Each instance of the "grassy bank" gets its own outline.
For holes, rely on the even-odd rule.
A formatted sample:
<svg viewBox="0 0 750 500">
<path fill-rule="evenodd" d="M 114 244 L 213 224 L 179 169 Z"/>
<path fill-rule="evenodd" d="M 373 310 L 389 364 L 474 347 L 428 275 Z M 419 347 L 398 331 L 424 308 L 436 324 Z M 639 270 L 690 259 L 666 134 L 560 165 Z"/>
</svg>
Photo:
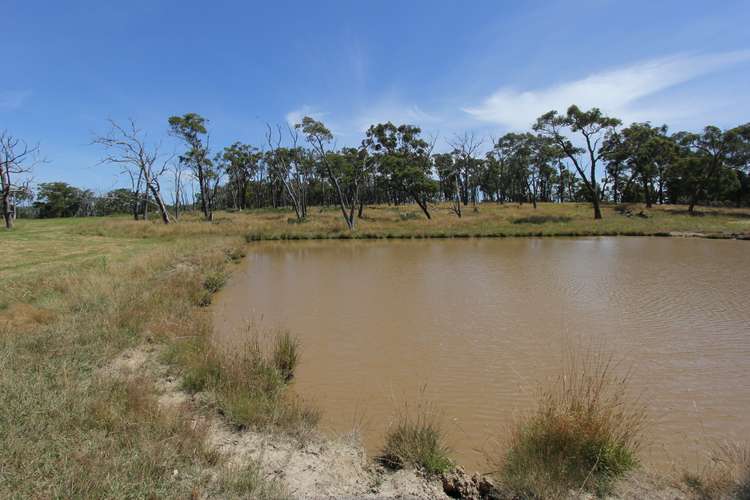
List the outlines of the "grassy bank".
<svg viewBox="0 0 750 500">
<path fill-rule="evenodd" d="M 459 220 L 447 206 L 435 206 L 432 210 L 432 220 L 424 219 L 415 205 L 367 207 L 354 232 L 347 229 L 338 210 L 334 207 L 327 208 L 313 207 L 305 221 L 298 223 L 290 210 L 253 210 L 241 212 L 215 214 L 215 224 L 203 224 L 194 216 L 185 217 L 181 223 L 162 228 L 156 221 L 145 224 L 125 219 L 103 218 L 80 223 L 75 231 L 84 236 L 173 239 L 198 235 L 229 236 L 239 235 L 250 241 L 271 239 L 366 238 L 504 237 L 523 236 L 657 235 L 667 235 L 671 233 L 699 233 L 717 236 L 739 234 L 750 234 L 750 209 L 700 209 L 700 215 L 690 216 L 684 206 L 667 206 L 648 209 L 639 205 L 629 206 L 629 215 L 620 213 L 620 207 L 603 206 L 604 219 L 594 221 L 589 204 L 540 204 L 536 210 L 530 206 L 483 204 L 476 213 L 469 208 Z M 643 211 L 645 217 L 638 216 Z"/>
<path fill-rule="evenodd" d="M 206 429 L 180 408 L 165 408 L 157 402 L 161 392 L 149 372 L 126 380 L 108 376 L 109 363 L 125 350 L 149 343 L 170 346 L 183 353 L 182 345 L 205 342 L 211 323 L 203 305 L 220 277 L 239 255 L 240 238 L 195 236 L 189 245 L 179 240 L 91 237 L 78 233 L 93 221 L 19 221 L 18 230 L 0 235 L 3 266 L 0 285 L 0 497 L 68 497 L 91 498 L 134 497 L 185 497 L 243 490 L 242 494 L 260 496 L 279 491 L 247 468 L 234 472 L 206 442 Z M 234 380 L 222 366 L 213 375 L 229 387 Z"/>
<path fill-rule="evenodd" d="M 243 255 L 246 241 L 256 239 L 449 237 L 496 236 L 701 233 L 706 234 L 733 234 L 750 232 L 750 210 L 704 210 L 704 216 L 689 216 L 681 206 L 649 209 L 646 217 L 624 215 L 606 207 L 603 221 L 593 221 L 588 205 L 542 205 L 536 210 L 529 207 L 485 205 L 458 220 L 446 207 L 435 207 L 433 221 L 421 219 L 415 207 L 369 207 L 354 234 L 347 231 L 336 209 L 312 209 L 308 222 L 295 223 L 289 210 L 218 214 L 211 225 L 190 214 L 178 223 L 163 227 L 158 221 L 135 222 L 124 217 L 47 220 L 19 220 L 15 231 L 0 234 L 0 497 L 183 497 L 215 494 L 273 496 L 280 491 L 250 465 L 238 470 L 226 463 L 207 442 L 206 429 L 189 418 L 189 413 L 159 406 L 160 388 L 147 372 L 127 381 L 106 376 L 110 362 L 124 351 L 148 344 L 165 346 L 163 357 L 181 377 L 185 391 L 204 391 L 229 422 L 240 428 L 259 427 L 296 435 L 315 425 L 317 412 L 285 390 L 298 359 L 295 339 L 283 335 L 228 356 L 209 343 L 210 321 L 206 307 Z M 449 467 L 448 449 L 442 444 L 439 425 L 418 415 L 399 419 L 385 445 L 384 456 L 392 466 L 419 466 L 436 473 Z M 543 424 L 531 422 L 532 427 L 520 427 L 516 458 L 535 462 L 534 437 Z M 697 489 L 708 490 L 721 481 L 692 479 Z M 588 453 L 577 470 L 592 470 Z M 567 422 L 567 413 L 554 416 L 554 423 Z M 508 477 L 519 477 L 508 464 Z"/>
</svg>

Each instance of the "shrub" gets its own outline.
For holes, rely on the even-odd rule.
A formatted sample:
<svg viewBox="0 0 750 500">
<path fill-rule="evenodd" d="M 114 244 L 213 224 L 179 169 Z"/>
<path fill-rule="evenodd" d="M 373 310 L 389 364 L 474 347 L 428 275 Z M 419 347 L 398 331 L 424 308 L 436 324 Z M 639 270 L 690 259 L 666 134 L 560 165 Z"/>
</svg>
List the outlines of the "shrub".
<svg viewBox="0 0 750 500">
<path fill-rule="evenodd" d="M 610 358 L 594 356 L 578 362 L 571 360 L 553 387 L 542 392 L 538 409 L 530 417 L 519 422 L 512 431 L 507 452 L 493 464 L 499 472 L 499 481 L 518 495 L 543 498 L 555 498 L 565 495 L 571 490 L 583 490 L 602 495 L 610 491 L 613 481 L 637 466 L 638 439 L 645 421 L 645 411 L 640 402 L 629 398 L 627 392 L 628 376 L 617 376 Z"/>
<path fill-rule="evenodd" d="M 409 467 L 418 468 L 429 474 L 439 474 L 449 469 L 452 465 L 448 448 L 444 443 L 445 438 L 439 421 L 431 410 L 421 405 L 417 408 L 416 415 L 411 415 L 407 406 L 405 407 L 394 426 L 387 432 L 385 445 L 380 458 L 385 465 L 397 469 Z"/>
<path fill-rule="evenodd" d="M 239 262 L 243 258 L 244 258 L 246 254 L 245 249 L 241 246 L 238 245 L 233 247 L 225 249 L 226 260 L 229 262 Z"/>
<path fill-rule="evenodd" d="M 226 283 L 227 277 L 226 273 L 223 271 L 215 271 L 210 273 L 206 276 L 204 280 L 203 285 L 206 291 L 213 294 L 219 291 L 224 285 Z"/>
</svg>

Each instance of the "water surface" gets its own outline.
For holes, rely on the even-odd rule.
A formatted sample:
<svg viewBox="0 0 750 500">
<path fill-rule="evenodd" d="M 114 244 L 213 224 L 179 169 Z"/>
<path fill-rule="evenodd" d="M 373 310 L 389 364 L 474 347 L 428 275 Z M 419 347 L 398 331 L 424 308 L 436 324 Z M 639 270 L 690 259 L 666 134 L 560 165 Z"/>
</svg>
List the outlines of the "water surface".
<svg viewBox="0 0 750 500">
<path fill-rule="evenodd" d="M 324 412 L 323 428 L 340 433 L 360 426 L 369 451 L 376 452 L 388 422 L 402 402 L 422 395 L 440 407 L 456 457 L 469 468 L 486 469 L 482 454 L 518 415 L 533 408 L 537 385 L 557 375 L 564 353 L 573 346 L 603 349 L 633 367 L 632 384 L 647 399 L 651 420 L 645 452 L 646 463 L 668 470 L 672 464 L 697 465 L 712 442 L 750 439 L 750 245 L 746 242 L 667 238 L 546 239 L 421 240 L 415 241 L 263 243 L 251 246 L 247 261 L 216 300 L 215 323 L 218 340 L 229 343 L 242 338 L 247 320 L 268 328 L 284 327 L 302 339 L 303 353 L 295 384 L 296 390 L 318 404 Z"/>
</svg>

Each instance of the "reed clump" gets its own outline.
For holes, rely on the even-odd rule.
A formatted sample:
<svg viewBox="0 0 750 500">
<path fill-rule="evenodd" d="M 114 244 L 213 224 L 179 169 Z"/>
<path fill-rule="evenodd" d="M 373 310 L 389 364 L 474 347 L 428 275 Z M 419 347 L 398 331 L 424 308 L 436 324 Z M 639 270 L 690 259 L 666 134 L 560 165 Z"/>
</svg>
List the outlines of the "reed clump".
<svg viewBox="0 0 750 500">
<path fill-rule="evenodd" d="M 529 498 L 557 498 L 567 495 L 571 491 L 584 491 L 599 495 L 608 493 L 616 480 L 638 466 L 639 439 L 645 423 L 645 407 L 627 392 L 629 375 L 618 375 L 610 357 L 590 356 L 578 360 L 572 358 L 554 384 L 541 392 L 538 408 L 534 413 L 518 422 L 512 430 L 505 452 L 495 459 L 490 460 L 498 471 L 498 481 L 517 495 Z"/>
<path fill-rule="evenodd" d="M 430 405 L 419 403 L 413 411 L 406 404 L 399 414 L 395 422 L 387 432 L 385 442 L 380 458 L 384 464 L 394 469 L 409 468 L 417 468 L 428 474 L 439 474 L 448 470 L 454 465 L 450 457 L 450 451 L 445 442 L 445 434 L 442 428 L 439 418 Z"/>
<path fill-rule="evenodd" d="M 715 450 L 711 452 L 707 464 L 698 472 L 684 472 L 683 481 L 693 495 L 700 500 L 719 499 L 733 499 L 746 500 L 750 499 L 750 444 L 732 443 L 727 442 L 719 445 Z"/>
<path fill-rule="evenodd" d="M 303 436 L 316 426 L 320 417 L 318 410 L 290 392 L 288 386 L 299 360 L 299 341 L 287 332 L 278 332 L 269 339 L 256 334 L 243 348 L 231 351 L 221 349 L 202 337 L 177 345 L 170 355 L 174 363 L 182 368 L 183 389 L 193 392 L 208 391 L 213 397 L 218 407 L 229 420 L 238 427 L 280 431 L 299 436 Z"/>
</svg>

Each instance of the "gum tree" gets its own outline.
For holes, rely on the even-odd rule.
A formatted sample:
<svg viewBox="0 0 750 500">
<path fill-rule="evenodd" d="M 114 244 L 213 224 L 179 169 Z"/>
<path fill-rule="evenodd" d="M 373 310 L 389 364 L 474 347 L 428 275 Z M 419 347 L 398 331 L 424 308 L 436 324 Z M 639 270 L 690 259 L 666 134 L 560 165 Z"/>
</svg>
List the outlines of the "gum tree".
<svg viewBox="0 0 750 500">
<path fill-rule="evenodd" d="M 182 116 L 171 116 L 168 120 L 171 134 L 184 142 L 189 149 L 178 160 L 188 167 L 199 184 L 201 208 L 206 220 L 211 221 L 213 217 L 213 196 L 218 185 L 219 176 L 213 167 L 213 163 L 209 157 L 209 139 L 205 119 L 197 113 L 188 113 Z"/>
<path fill-rule="evenodd" d="M 266 140 L 270 149 L 267 155 L 267 161 L 269 168 L 269 175 L 277 179 L 284 187 L 287 194 L 291 201 L 297 220 L 301 222 L 307 217 L 308 168 L 304 160 L 304 150 L 298 146 L 298 128 L 288 128 L 291 143 L 289 147 L 281 147 L 283 133 L 281 127 L 277 127 L 277 133 L 275 137 L 271 126 L 267 124 Z"/>
<path fill-rule="evenodd" d="M 688 190 L 689 208 L 689 213 L 694 215 L 694 208 L 697 203 L 707 197 L 707 193 L 712 184 L 727 170 L 740 168 L 750 153 L 750 123 L 724 131 L 714 126 L 706 126 L 701 134 L 686 132 L 679 132 L 672 137 L 681 146 L 683 159 L 679 162 L 676 169 Z"/>
<path fill-rule="evenodd" d="M 427 203 L 436 190 L 436 183 L 431 176 L 432 171 L 431 154 L 433 144 L 428 143 L 420 137 L 421 131 L 419 127 L 408 125 L 395 126 L 391 121 L 384 124 L 373 125 L 368 129 L 363 145 L 374 157 L 380 176 L 390 188 L 399 193 L 406 195 L 416 202 L 428 220 L 432 218 Z"/>
<path fill-rule="evenodd" d="M 340 209 L 349 230 L 354 230 L 355 226 L 354 210 L 358 202 L 359 186 L 357 182 L 358 175 L 348 175 L 353 185 L 351 189 L 346 189 L 344 184 L 347 176 L 344 165 L 337 156 L 329 150 L 329 146 L 333 139 L 333 135 L 323 123 L 307 116 L 299 123 L 294 128 L 302 131 L 317 157 L 318 162 L 324 173 L 336 191 Z"/>
<path fill-rule="evenodd" d="M 620 120 L 606 116 L 597 108 L 593 108 L 587 111 L 580 110 L 576 105 L 571 105 L 564 116 L 555 111 L 551 111 L 539 117 L 532 128 L 542 135 L 550 138 L 560 149 L 571 162 L 580 176 L 593 205 L 595 219 L 602 219 L 600 206 L 601 192 L 596 176 L 597 164 L 602 159 L 601 142 L 606 135 L 621 124 Z M 584 147 L 576 147 L 565 133 L 580 134 L 583 140 Z"/>
</svg>

